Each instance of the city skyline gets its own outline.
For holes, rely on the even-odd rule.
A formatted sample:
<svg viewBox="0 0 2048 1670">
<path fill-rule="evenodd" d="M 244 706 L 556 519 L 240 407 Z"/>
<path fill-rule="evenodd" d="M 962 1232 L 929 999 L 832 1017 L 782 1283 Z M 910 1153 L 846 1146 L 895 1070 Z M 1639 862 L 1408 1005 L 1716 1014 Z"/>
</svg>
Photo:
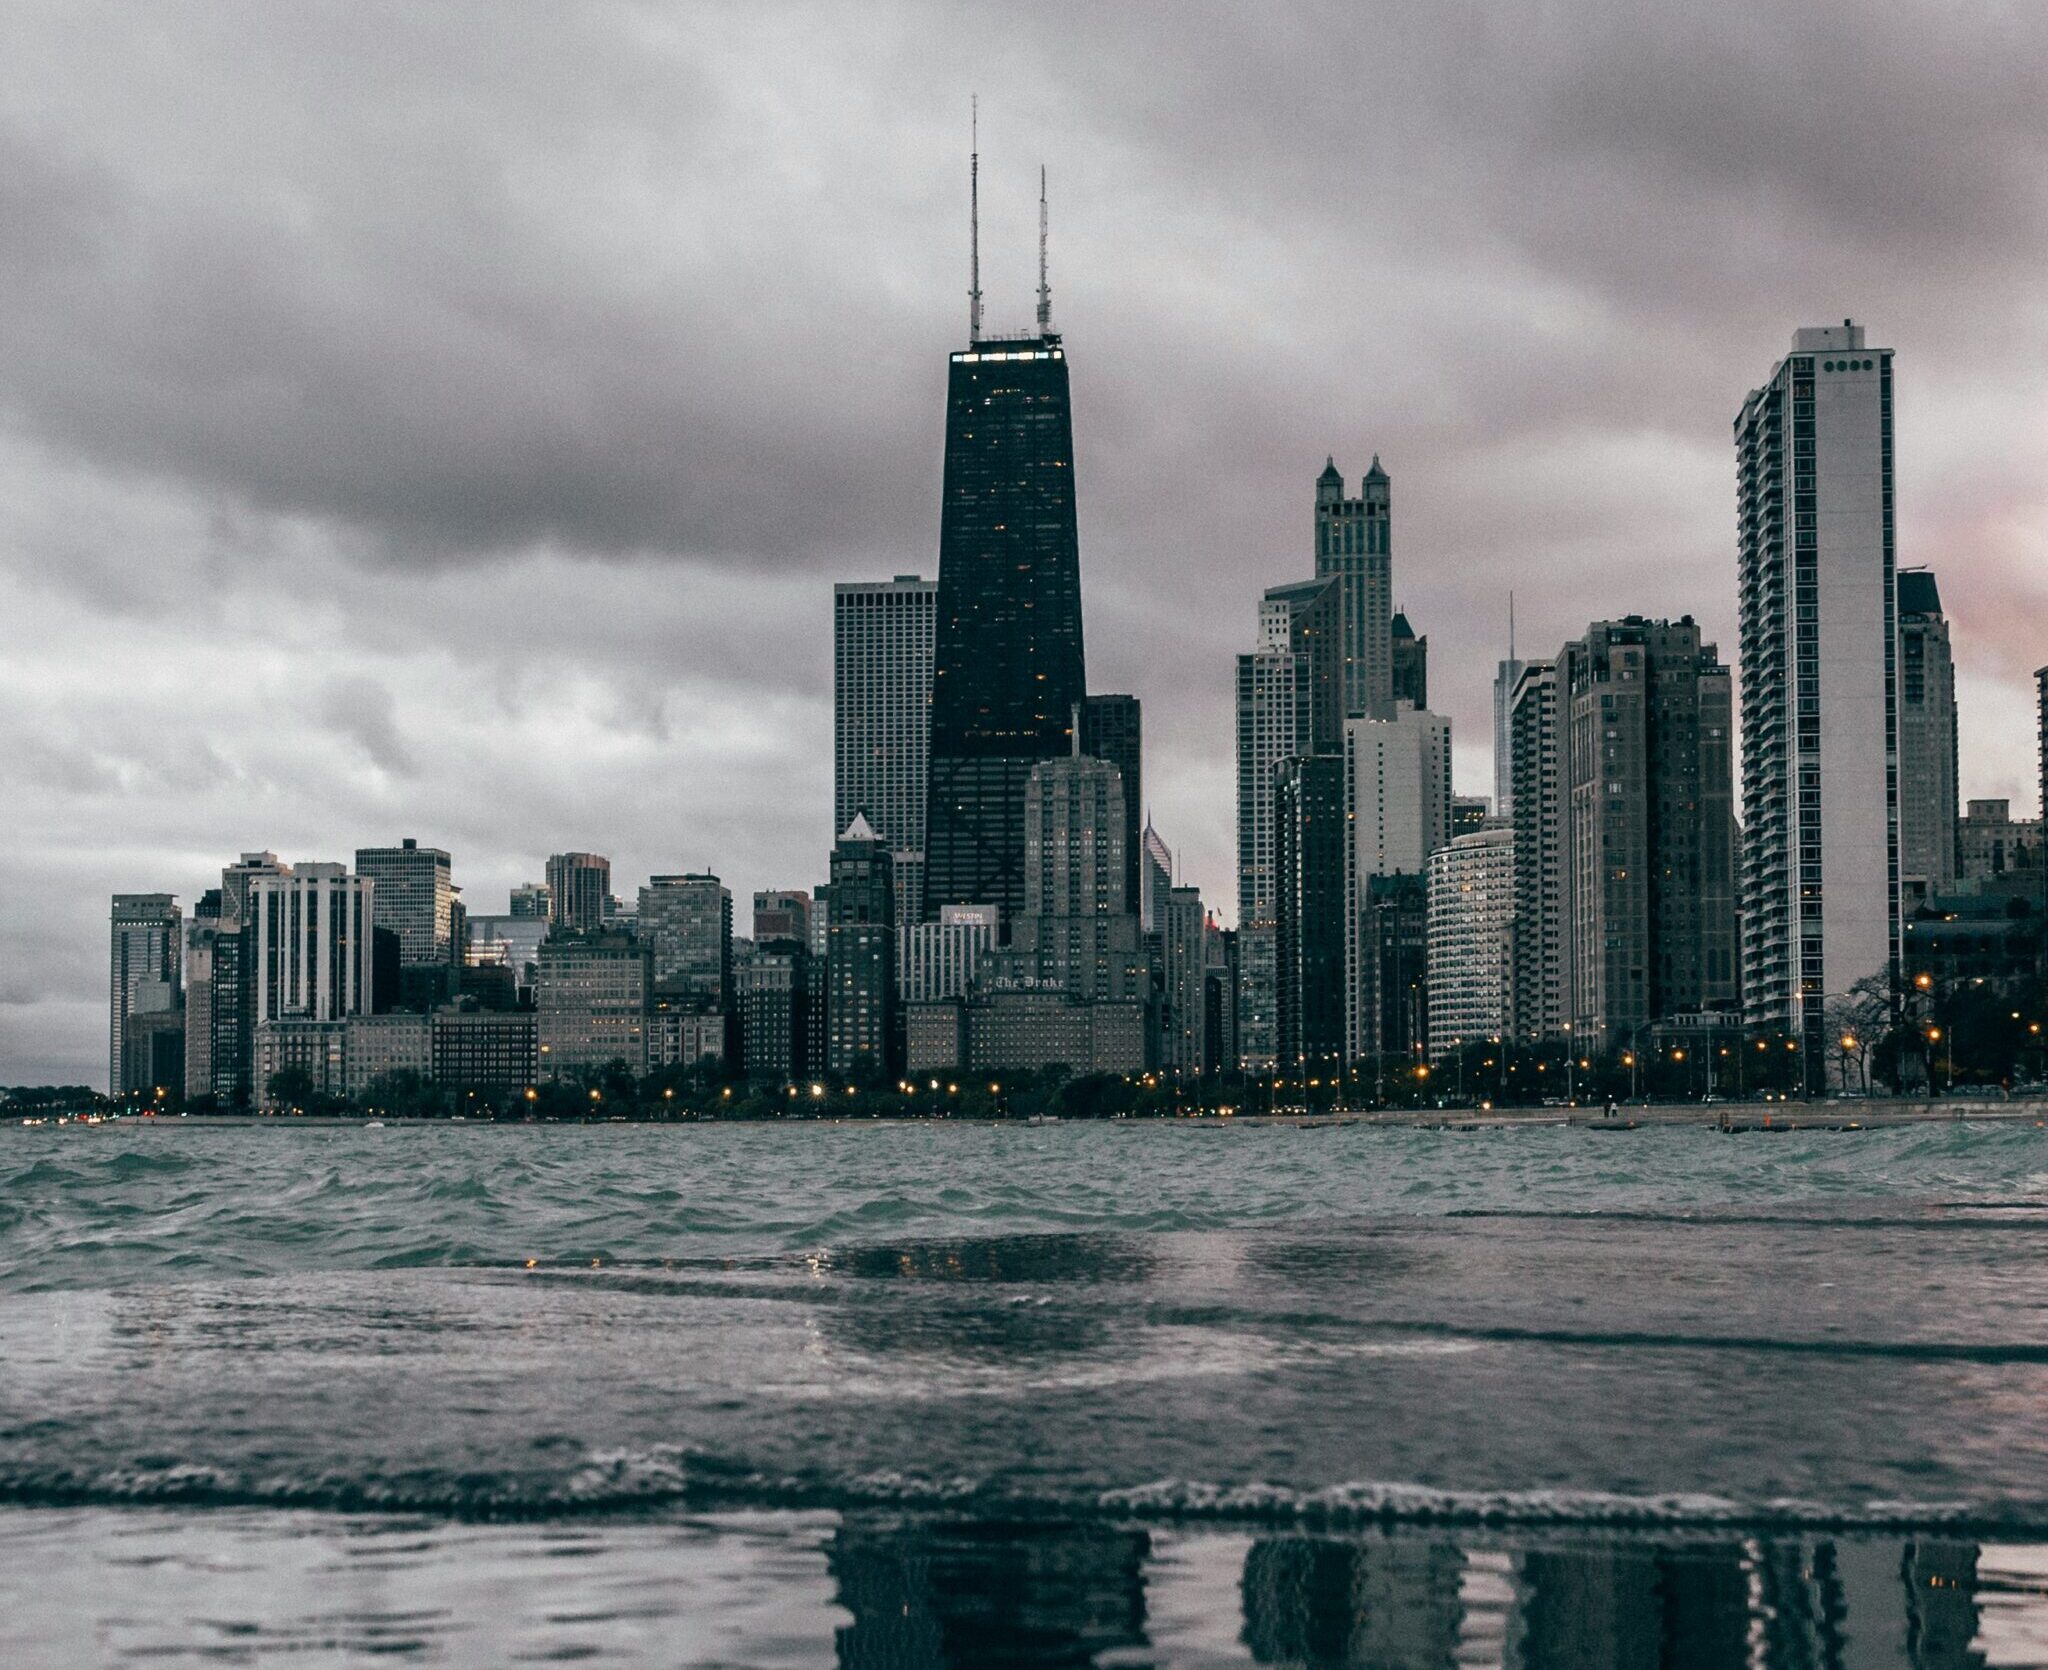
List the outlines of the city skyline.
<svg viewBox="0 0 2048 1670">
<path fill-rule="evenodd" d="M 748 411 L 702 414 L 625 374 L 604 331 L 555 365 L 574 398 L 595 403 L 604 455 L 576 453 L 566 416 L 528 403 L 485 349 L 527 346 L 609 304 L 671 370 L 705 351 L 683 296 L 623 293 L 571 239 L 600 229 L 571 217 L 531 225 L 495 196 L 478 212 L 556 274 L 471 348 L 415 263 L 434 245 L 286 146 L 265 167 L 306 187 L 345 270 L 395 286 L 377 329 L 324 284 L 215 277 L 258 324 L 251 359 L 320 417 L 282 423 L 226 355 L 227 388 L 192 392 L 204 320 L 174 312 L 145 349 L 124 311 L 129 260 L 167 294 L 193 257 L 173 236 L 196 211 L 251 236 L 267 211 L 221 158 L 195 153 L 196 201 L 144 153 L 191 118 L 149 106 L 91 135 L 15 135 L 37 249 L 102 283 L 26 290 L 9 331 L 42 333 L 0 384 L 21 422 L 0 465 L 28 485 L 9 510 L 6 796 L 24 815 L 6 853 L 4 1077 L 85 1080 L 105 1051 L 104 910 L 109 891 L 175 891 L 188 911 L 222 864 L 244 849 L 328 862 L 407 832 L 453 853 L 466 904 L 485 913 L 556 850 L 604 851 L 625 888 L 657 872 L 716 871 L 736 895 L 819 881 L 832 834 L 830 582 L 937 572 L 937 355 L 960 347 L 958 191 L 967 66 L 888 130 L 895 176 L 868 179 L 873 225 L 825 229 L 865 258 L 821 289 L 826 322 L 862 320 L 880 417 L 766 440 Z M 1059 323 L 1074 346 L 1081 547 L 1094 682 L 1146 703 L 1146 801 L 1206 900 L 1229 915 L 1234 845 L 1229 674 L 1249 595 L 1302 578 L 1306 493 L 1325 454 L 1355 478 L 1377 451 L 1403 488 L 1394 601 L 1433 639 L 1432 705 L 1452 717 L 1460 791 L 1487 787 L 1490 684 L 1515 587 L 1523 653 L 1548 654 L 1598 617 L 1692 614 L 1732 654 L 1735 500 L 1726 424 L 1794 325 L 1851 313 L 1911 360 L 1901 419 L 1899 565 L 1937 568 L 1955 641 L 1964 797 L 2034 802 L 2027 557 L 2038 545 L 2038 445 L 1998 402 L 2028 396 L 2026 321 L 1956 302 L 2035 230 L 1993 225 L 1998 177 L 1942 204 L 1943 240 L 1984 243 L 1977 269 L 1857 192 L 1861 163 L 1772 179 L 1796 203 L 1834 179 L 1806 225 L 1751 231 L 1794 257 L 1771 288 L 1733 261 L 1649 304 L 1665 254 L 1601 246 L 1614 266 L 1595 275 L 1490 203 L 1457 227 L 1503 235 L 1516 257 L 1422 304 L 1414 271 L 1345 265 L 1354 247 L 1316 224 L 1277 281 L 1217 259 L 1199 299 L 1172 284 L 1173 263 L 1206 242 L 1176 217 L 1218 208 L 1219 180 L 1184 211 L 1169 204 L 1164 112 L 1150 152 L 1125 120 L 1022 64 L 1017 87 L 984 87 L 984 275 L 993 335 L 1027 314 L 1037 159 L 1049 154 Z M 216 431 L 63 378 L 49 347 L 97 334 L 126 398 L 184 387 Z M 828 377 L 801 332 L 710 351 L 725 380 Z M 612 424 L 648 401 L 706 426 L 677 449 L 693 489 L 665 502 L 651 484 L 676 461 Z M 1879 80 L 1937 88 L 1956 63 L 1906 63 L 1890 25 L 1874 19 L 1839 97 Z M 321 80 L 310 43 L 272 27 L 259 93 Z M 507 124 L 484 135 L 440 133 L 447 162 L 508 166 L 528 140 Z M 1594 109 L 1656 127 L 1609 83 L 1643 39 L 1593 51 Z M 1284 176 L 1225 230 L 1275 236 L 1304 181 Z M 369 350 L 414 407 L 360 387 L 334 344 Z M 1405 327 L 1459 352 L 1447 370 L 1388 358 Z M 1735 191 L 1710 133 L 1686 202 Z M 1885 129 L 1874 160 L 1909 180 L 1913 120 Z M 405 460 L 390 443 L 434 415 L 456 435 Z M 1085 140 L 1109 134 L 1149 163 L 1134 175 L 1091 157 Z M 1217 301 L 1273 354 L 1261 369 L 1217 328 Z M 1175 335 L 1205 317 L 1216 361 L 1188 366 Z M 1511 116 L 1543 108 L 1541 69 L 1512 78 Z M 518 464 L 536 453 L 567 473 L 538 498 Z M 1476 302 L 1517 273 L 1530 283 L 1474 328 Z M 852 280 L 884 258 L 901 263 L 881 298 Z M 830 504 L 823 537 L 799 529 L 790 503 Z M 370 43 L 345 24 L 326 46 L 344 63 Z M 1201 437 L 1167 446 L 1153 400 Z M 338 445 L 318 471 L 291 449 L 325 437 Z M 117 53 L 115 81 L 147 85 L 152 71 Z M 481 75 L 518 59 L 518 41 L 492 43 Z M 1496 127 L 1453 155 L 1466 168 L 1501 138 Z M 1447 256 L 1442 240 L 1408 251 L 1418 271 Z M 654 182 L 590 164 L 620 193 Z M 790 154 L 818 160 L 827 136 L 801 133 Z M 50 69 L 47 39 L 11 73 Z M 1848 259 L 1895 234 L 1881 265 Z M 1407 34 L 1435 82 L 1450 71 Z"/>
</svg>

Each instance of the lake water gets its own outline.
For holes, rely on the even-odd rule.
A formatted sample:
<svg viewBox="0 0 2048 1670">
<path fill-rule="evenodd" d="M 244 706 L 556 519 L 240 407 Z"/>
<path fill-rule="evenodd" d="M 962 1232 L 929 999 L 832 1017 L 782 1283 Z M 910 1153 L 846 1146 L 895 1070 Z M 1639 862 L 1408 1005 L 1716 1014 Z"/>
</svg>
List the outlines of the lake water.
<svg viewBox="0 0 2048 1670">
<path fill-rule="evenodd" d="M 2048 1131 L 1997 1124 L 1800 1133 L 1242 1129 L 1119 1123 L 1105 1126 L 138 1128 L 0 1130 L 0 1664 L 600 1661 L 692 1665 L 2048 1665 Z"/>
</svg>

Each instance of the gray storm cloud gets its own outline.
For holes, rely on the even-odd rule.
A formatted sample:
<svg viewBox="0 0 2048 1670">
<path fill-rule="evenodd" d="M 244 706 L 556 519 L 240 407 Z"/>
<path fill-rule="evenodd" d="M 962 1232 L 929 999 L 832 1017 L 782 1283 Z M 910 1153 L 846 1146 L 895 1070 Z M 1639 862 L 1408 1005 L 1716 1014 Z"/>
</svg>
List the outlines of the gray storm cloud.
<svg viewBox="0 0 2048 1670">
<path fill-rule="evenodd" d="M 1249 639 L 1255 591 L 1309 568 L 1309 483 L 1329 451 L 1354 477 L 1376 450 L 1395 476 L 1397 599 L 1432 643 L 1432 698 L 1455 720 L 1461 788 L 1487 788 L 1487 687 L 1514 588 L 1524 649 L 1544 652 L 1597 614 L 1694 612 L 1734 656 L 1731 415 L 1801 324 L 1854 314 L 1900 354 L 1901 560 L 1938 569 L 1963 665 L 1964 790 L 2032 801 L 2026 675 L 2044 654 L 2048 367 L 2041 310 L 2048 17 L 2040 7 L 1739 0 L 1714 8 L 1430 6 L 191 5 L 10 7 L 0 65 L 0 796 L 13 815 L 0 866 L 0 1081 L 87 1077 L 101 1058 L 104 907 L 113 889 L 196 891 L 241 848 L 330 857 L 409 833 L 447 845 L 477 909 L 563 846 L 609 850 L 622 877 L 709 864 L 746 892 L 820 880 L 830 834 L 829 581 L 933 569 L 944 357 L 965 329 L 965 102 L 983 96 L 985 278 L 992 324 L 1029 316 L 1037 163 L 1052 173 L 1054 305 L 1073 357 L 1091 682 L 1147 701 L 1147 799 L 1188 873 L 1227 914 L 1233 890 L 1229 656 Z"/>
</svg>

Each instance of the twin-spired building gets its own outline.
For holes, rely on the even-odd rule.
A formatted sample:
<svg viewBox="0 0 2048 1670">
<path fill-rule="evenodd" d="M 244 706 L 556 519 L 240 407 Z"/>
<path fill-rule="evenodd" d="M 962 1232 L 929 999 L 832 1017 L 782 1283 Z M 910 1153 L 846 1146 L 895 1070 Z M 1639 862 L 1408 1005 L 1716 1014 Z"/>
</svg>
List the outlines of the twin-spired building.
<svg viewBox="0 0 2048 1670">
<path fill-rule="evenodd" d="M 1893 352 L 1868 346 L 1863 328 L 1846 322 L 1795 331 L 1791 352 L 1745 401 L 1733 425 L 1738 467 L 1742 762 L 1742 1003 L 1748 1024 L 1797 1034 L 1812 1060 L 1822 1059 L 1826 1001 L 1894 965 L 1899 935 L 1899 813 L 1895 583 Z"/>
</svg>

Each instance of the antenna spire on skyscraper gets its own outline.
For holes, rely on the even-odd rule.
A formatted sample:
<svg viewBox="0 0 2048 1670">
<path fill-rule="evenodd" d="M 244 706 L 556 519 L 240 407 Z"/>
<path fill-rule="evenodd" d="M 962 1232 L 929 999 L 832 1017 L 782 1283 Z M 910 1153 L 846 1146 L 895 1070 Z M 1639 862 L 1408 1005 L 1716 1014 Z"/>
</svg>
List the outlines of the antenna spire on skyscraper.
<svg viewBox="0 0 2048 1670">
<path fill-rule="evenodd" d="M 978 343 L 981 333 L 982 311 L 982 294 L 979 281 L 978 220 L 978 95 L 971 95 L 970 218 L 970 343 Z"/>
<path fill-rule="evenodd" d="M 1037 317 L 1038 330 L 1041 338 L 1050 334 L 1051 308 L 1047 261 L 1048 221 L 1045 166 L 1041 164 L 1040 224 L 1039 229 L 1039 275 Z"/>
</svg>

